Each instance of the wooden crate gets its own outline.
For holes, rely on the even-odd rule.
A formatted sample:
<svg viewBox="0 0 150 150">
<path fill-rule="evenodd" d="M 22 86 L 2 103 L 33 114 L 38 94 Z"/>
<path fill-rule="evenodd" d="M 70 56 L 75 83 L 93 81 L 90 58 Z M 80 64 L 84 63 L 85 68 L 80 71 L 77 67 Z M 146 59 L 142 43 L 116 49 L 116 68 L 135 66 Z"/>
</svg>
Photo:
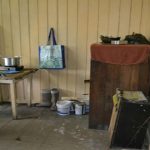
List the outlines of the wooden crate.
<svg viewBox="0 0 150 150">
<path fill-rule="evenodd" d="M 146 133 L 147 128 L 149 120 L 150 120 L 150 103 L 148 102 L 135 102 L 126 100 L 122 98 L 119 101 L 119 103 L 113 107 L 113 111 L 110 123 L 109 129 L 110 147 L 118 147 L 131 148 L 135 148 L 139 149 L 142 147 Z"/>
</svg>

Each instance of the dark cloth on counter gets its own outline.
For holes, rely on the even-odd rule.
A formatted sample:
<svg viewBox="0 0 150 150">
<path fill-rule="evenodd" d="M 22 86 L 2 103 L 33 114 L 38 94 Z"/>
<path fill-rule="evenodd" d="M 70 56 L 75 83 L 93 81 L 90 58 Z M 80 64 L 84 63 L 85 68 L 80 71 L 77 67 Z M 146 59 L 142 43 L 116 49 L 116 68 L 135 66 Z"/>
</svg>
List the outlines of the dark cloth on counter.
<svg viewBox="0 0 150 150">
<path fill-rule="evenodd" d="M 103 44 L 92 44 L 91 47 L 91 59 L 97 61 L 104 62 L 102 63 L 117 64 L 124 65 L 137 64 L 142 63 L 148 61 L 149 56 L 150 52 L 150 45 L 121 45 Z"/>
</svg>

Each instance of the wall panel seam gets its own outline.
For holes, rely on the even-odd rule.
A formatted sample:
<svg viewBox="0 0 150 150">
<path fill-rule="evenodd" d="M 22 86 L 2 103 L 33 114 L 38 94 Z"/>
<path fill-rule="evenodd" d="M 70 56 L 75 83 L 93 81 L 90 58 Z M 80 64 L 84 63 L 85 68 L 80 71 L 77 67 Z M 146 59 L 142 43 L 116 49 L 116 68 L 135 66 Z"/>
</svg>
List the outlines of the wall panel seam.
<svg viewBox="0 0 150 150">
<path fill-rule="evenodd" d="M 143 11 L 142 11 L 144 7 L 143 2 L 144 4 L 143 0 L 142 1 L 141 9 L 140 20 L 140 29 L 139 30 L 141 34 L 142 22 Z"/>
<path fill-rule="evenodd" d="M 130 32 L 131 28 L 131 20 L 132 8 L 132 0 L 131 0 L 130 7 L 130 13 L 129 22 L 129 26 L 128 30 L 129 28 L 128 34 L 130 34 L 131 30 Z"/>
<path fill-rule="evenodd" d="M 69 51 L 68 46 L 68 0 L 67 1 L 67 9 L 66 16 L 67 18 L 66 29 L 67 27 L 66 32 L 66 44 L 65 49 L 67 62 L 68 64 L 68 49 Z M 66 90 L 68 90 L 68 67 L 66 67 Z M 66 95 L 68 95 L 67 93 Z M 66 62 L 65 61 L 65 63 L 66 63 Z"/>
<path fill-rule="evenodd" d="M 108 8 L 109 12 L 108 10 L 108 16 L 107 21 L 108 19 L 107 24 L 107 34 L 109 35 L 110 30 L 109 32 L 110 20 L 110 10 L 111 4 L 111 0 L 109 0 L 109 7 L 108 5 L 109 9 Z"/>
<path fill-rule="evenodd" d="M 28 25 L 29 29 L 28 28 L 29 41 L 29 52 L 30 56 L 29 61 L 30 65 L 29 63 L 29 67 L 31 67 L 31 45 L 30 32 L 30 27 L 31 27 L 30 23 L 30 19 L 29 18 L 30 18 L 29 9 L 29 0 L 27 1 L 28 5 Z"/>
<path fill-rule="evenodd" d="M 2 36 L 1 34 L 3 41 L 3 47 L 4 49 L 2 54 L 5 54 L 5 40 L 4 36 L 3 23 L 3 18 L 2 5 L 2 0 L 1 1 L 1 11 L 0 9 L 1 13 L 1 18 L 2 30 Z"/>
<path fill-rule="evenodd" d="M 14 47 L 13 39 L 13 35 L 12 31 L 13 33 L 12 24 L 12 11 L 10 3 L 10 0 L 9 0 L 9 4 L 10 14 L 10 23 L 11 35 L 12 49 L 12 55 L 14 55 Z"/>
<path fill-rule="evenodd" d="M 20 0 L 18 0 L 18 5 L 19 9 L 18 7 L 19 11 L 19 24 L 20 29 L 19 27 L 20 33 L 20 53 L 22 57 L 22 42 L 21 29 L 21 19 L 20 18 L 21 18 L 20 14 L 21 16 L 20 5 Z"/>
<path fill-rule="evenodd" d="M 120 25 L 120 20 L 121 8 L 121 1 L 123 0 L 120 0 L 119 3 L 119 12 L 118 25 L 118 29 L 117 34 L 119 37 Z"/>
<path fill-rule="evenodd" d="M 77 26 L 76 39 L 76 62 L 78 61 L 77 55 L 78 45 L 78 21 L 79 23 L 78 19 L 79 13 L 78 15 L 79 5 L 79 0 L 77 0 Z M 77 77 L 78 69 L 77 71 L 78 65 L 77 63 L 76 64 L 76 71 L 75 84 L 76 82 L 75 87 L 75 97 L 77 94 Z"/>
<path fill-rule="evenodd" d="M 100 35 L 99 30 L 99 19 L 100 13 L 99 15 L 100 8 L 99 10 L 100 4 L 100 0 L 98 0 L 98 14 L 97 21 L 98 19 L 97 24 L 97 42 L 99 42 L 99 33 Z"/>
<path fill-rule="evenodd" d="M 85 62 L 86 62 L 86 64 L 85 64 L 85 75 L 84 75 L 84 79 L 86 80 L 86 75 L 87 75 L 87 55 L 89 54 L 87 52 L 88 51 L 88 37 L 89 37 L 89 32 L 88 32 L 89 31 L 89 7 L 91 7 L 89 6 L 89 0 L 88 0 L 87 7 L 88 8 L 87 13 L 88 15 L 87 15 L 87 36 L 86 36 L 86 50 L 85 50 L 86 54 L 85 53 L 86 57 L 85 57 Z M 86 92 L 86 86 L 85 83 L 84 83 L 84 93 L 83 94 Z M 83 81 L 84 82 L 84 81 Z"/>
</svg>

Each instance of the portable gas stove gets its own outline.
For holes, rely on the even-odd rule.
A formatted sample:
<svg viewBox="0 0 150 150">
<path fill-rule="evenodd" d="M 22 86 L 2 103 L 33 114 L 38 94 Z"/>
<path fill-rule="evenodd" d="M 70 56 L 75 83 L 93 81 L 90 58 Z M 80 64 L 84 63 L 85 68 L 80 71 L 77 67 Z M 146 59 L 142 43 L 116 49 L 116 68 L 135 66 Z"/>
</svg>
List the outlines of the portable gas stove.
<svg viewBox="0 0 150 150">
<path fill-rule="evenodd" d="M 24 69 L 24 66 L 7 66 L 9 67 L 4 66 L 0 66 L 0 71 L 20 71 Z"/>
</svg>

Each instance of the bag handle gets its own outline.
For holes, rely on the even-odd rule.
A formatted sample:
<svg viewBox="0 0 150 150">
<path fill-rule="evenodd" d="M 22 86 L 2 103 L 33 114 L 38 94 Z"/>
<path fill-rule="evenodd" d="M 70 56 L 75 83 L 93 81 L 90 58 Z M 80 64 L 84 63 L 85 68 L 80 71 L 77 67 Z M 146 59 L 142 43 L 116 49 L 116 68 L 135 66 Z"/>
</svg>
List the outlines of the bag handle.
<svg viewBox="0 0 150 150">
<path fill-rule="evenodd" d="M 50 45 L 51 41 L 51 37 L 52 39 L 52 45 L 57 45 L 55 37 L 54 29 L 52 28 L 50 28 L 50 31 L 48 36 L 48 40 L 47 44 Z"/>
</svg>

